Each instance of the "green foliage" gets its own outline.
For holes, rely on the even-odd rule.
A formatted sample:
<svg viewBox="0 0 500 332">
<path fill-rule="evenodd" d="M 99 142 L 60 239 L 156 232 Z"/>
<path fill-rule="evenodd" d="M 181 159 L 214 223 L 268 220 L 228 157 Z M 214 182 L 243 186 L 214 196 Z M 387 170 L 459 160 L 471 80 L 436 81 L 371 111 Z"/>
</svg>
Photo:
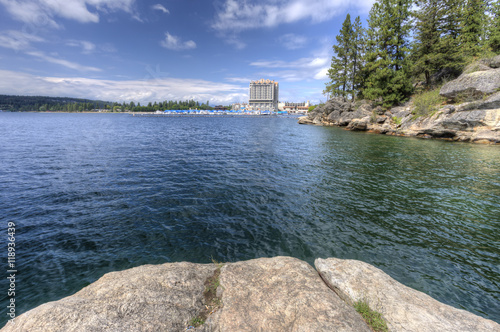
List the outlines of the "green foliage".
<svg viewBox="0 0 500 332">
<path fill-rule="evenodd" d="M 485 0 L 467 0 L 464 5 L 462 33 L 461 35 L 463 51 L 472 56 L 476 56 L 480 54 L 483 42 L 482 37 L 484 37 L 486 17 L 485 13 L 486 7 Z"/>
<path fill-rule="evenodd" d="M 489 34 L 488 45 L 494 53 L 499 54 L 500 52 L 500 0 L 496 0 L 490 4 L 491 19 L 489 26 Z"/>
<path fill-rule="evenodd" d="M 70 112 L 89 111 L 93 109 L 98 109 L 103 108 L 107 105 L 114 105 L 110 102 L 74 98 L 60 97 L 32 96 L 22 96 L 0 95 L 0 110 L 21 111 L 49 111 L 53 112 L 62 111 Z"/>
<path fill-rule="evenodd" d="M 365 41 L 363 28 L 359 16 L 355 19 L 354 25 L 351 22 L 350 14 L 347 14 L 346 18 L 339 33 L 336 37 L 336 43 L 333 47 L 334 54 L 328 74 L 330 81 L 326 85 L 324 93 L 328 93 L 334 96 L 340 96 L 346 98 L 350 96 L 354 99 L 355 95 L 360 91 L 362 84 L 363 78 L 361 69 L 363 65 L 362 57 L 365 48 L 364 45 Z"/>
<path fill-rule="evenodd" d="M 310 107 L 309 105 L 308 112 L 309 112 L 313 111 L 318 105 L 311 105 Z"/>
<path fill-rule="evenodd" d="M 428 116 L 434 113 L 438 110 L 440 105 L 445 99 L 439 95 L 439 88 L 432 90 L 423 92 L 418 94 L 414 96 L 414 100 L 413 102 L 414 106 L 413 113 L 415 118 L 422 116 Z"/>
<path fill-rule="evenodd" d="M 114 111 L 153 112 L 157 110 L 184 110 L 197 108 L 198 109 L 214 109 L 206 104 L 201 104 L 193 100 L 183 101 L 174 101 L 154 102 L 153 105 L 150 101 L 147 106 L 140 106 L 140 102 L 136 105 L 132 100 L 130 103 L 122 102 L 124 103 L 111 102 L 73 98 L 33 96 L 20 96 L 0 95 L 0 109 L 14 111 L 47 111 L 56 112 L 60 111 L 67 112 L 75 112 L 90 111 L 98 109 L 102 109 Z"/>
<path fill-rule="evenodd" d="M 202 325 L 206 322 L 203 319 L 197 316 L 197 317 L 192 318 L 189 322 L 189 325 L 194 326 L 192 327 L 197 327 Z"/>
<path fill-rule="evenodd" d="M 387 332 L 388 328 L 386 323 L 381 314 L 371 309 L 366 301 L 361 300 L 354 303 L 354 307 L 358 313 L 360 313 L 365 321 L 371 328 L 375 332 Z"/>
<path fill-rule="evenodd" d="M 411 0 L 377 0 L 370 11 L 368 38 L 372 41 L 367 46 L 367 52 L 365 56 L 366 66 L 365 73 L 367 77 L 363 94 L 366 98 L 379 101 L 383 107 L 388 108 L 406 100 L 413 90 L 410 71 L 411 66 L 407 58 L 410 27 L 410 10 Z"/>
<path fill-rule="evenodd" d="M 332 59 L 331 67 L 328 71 L 328 75 L 331 80 L 326 87 L 325 92 L 337 96 L 345 97 L 352 92 L 352 86 L 350 78 L 351 66 L 351 61 L 350 61 L 352 50 L 352 43 L 353 33 L 350 16 L 348 13 L 339 34 L 336 37 L 336 43 L 333 47 L 334 55 Z"/>
<path fill-rule="evenodd" d="M 460 70 L 462 63 L 458 45 L 459 41 L 458 38 L 460 10 L 458 2 L 449 0 L 445 1 L 433 0 L 417 0 L 416 3 L 418 10 L 414 11 L 413 15 L 415 19 L 415 39 L 411 57 L 414 64 L 413 71 L 415 76 L 423 75 L 427 86 L 431 85 L 431 77 L 443 70 L 447 68 L 449 73 L 456 73 Z"/>
<path fill-rule="evenodd" d="M 400 125 L 402 121 L 402 118 L 401 117 L 393 116 L 392 119 L 396 125 Z"/>
</svg>

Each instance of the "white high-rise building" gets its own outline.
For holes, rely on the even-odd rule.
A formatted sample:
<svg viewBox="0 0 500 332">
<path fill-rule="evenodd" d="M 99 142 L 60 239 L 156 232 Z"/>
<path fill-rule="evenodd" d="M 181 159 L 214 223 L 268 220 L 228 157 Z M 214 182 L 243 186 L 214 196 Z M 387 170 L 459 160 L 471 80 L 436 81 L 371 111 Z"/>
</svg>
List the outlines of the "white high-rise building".
<svg viewBox="0 0 500 332">
<path fill-rule="evenodd" d="M 262 80 L 254 81 L 250 81 L 249 104 L 250 108 L 254 110 L 267 110 L 276 111 L 278 110 L 279 88 L 279 84 L 273 80 L 266 79 L 268 80 L 260 79 Z"/>
</svg>

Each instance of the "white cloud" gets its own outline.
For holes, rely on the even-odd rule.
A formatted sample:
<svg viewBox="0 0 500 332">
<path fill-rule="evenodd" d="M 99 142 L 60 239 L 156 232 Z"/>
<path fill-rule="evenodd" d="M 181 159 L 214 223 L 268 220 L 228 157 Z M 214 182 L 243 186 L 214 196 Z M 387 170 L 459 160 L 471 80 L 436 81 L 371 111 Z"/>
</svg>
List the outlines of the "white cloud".
<svg viewBox="0 0 500 332">
<path fill-rule="evenodd" d="M 91 42 L 82 40 L 73 40 L 67 43 L 68 46 L 78 47 L 81 47 L 84 54 L 88 54 L 93 53 L 96 49 L 96 45 Z"/>
<path fill-rule="evenodd" d="M 0 0 L 0 4 L 4 5 L 7 11 L 13 18 L 23 22 L 37 26 L 59 27 L 55 20 L 56 17 L 77 21 L 83 23 L 95 23 L 99 22 L 99 12 L 107 12 L 120 10 L 131 13 L 135 0 Z"/>
<path fill-rule="evenodd" d="M 168 32 L 166 32 L 165 35 L 165 39 L 160 42 L 160 45 L 168 49 L 175 50 L 183 50 L 192 49 L 196 48 L 196 44 L 194 41 L 190 40 L 185 42 L 181 41 L 178 37 L 172 35 Z"/>
<path fill-rule="evenodd" d="M 278 40 L 284 47 L 290 50 L 293 50 L 303 48 L 306 44 L 308 39 L 304 36 L 293 34 L 289 33 L 291 34 L 286 34 L 280 37 Z"/>
<path fill-rule="evenodd" d="M 329 67 L 324 67 L 318 72 L 314 75 L 314 79 L 319 80 L 324 80 L 328 79 L 328 71 Z"/>
<path fill-rule="evenodd" d="M 238 85 L 194 79 L 161 78 L 148 80 L 125 80 L 121 81 L 84 78 L 52 77 L 37 76 L 20 72 L 0 70 L 0 91 L 5 94 L 29 95 L 65 96 L 113 101 L 134 101 L 143 104 L 148 102 L 168 100 L 187 100 L 191 99 L 202 101 L 210 100 L 210 103 L 225 104 L 240 100 L 248 100 L 248 86 L 242 87 Z"/>
<path fill-rule="evenodd" d="M 256 80 L 246 77 L 226 77 L 225 79 L 230 82 L 240 83 L 244 83 L 249 84 L 251 80 Z"/>
<path fill-rule="evenodd" d="M 57 58 L 50 56 L 47 55 L 42 52 L 34 51 L 30 52 L 25 53 L 31 56 L 36 57 L 44 61 L 56 64 L 72 69 L 80 71 L 89 71 L 98 72 L 102 70 L 94 67 L 84 66 L 74 62 L 72 62 L 62 59 Z"/>
<path fill-rule="evenodd" d="M 271 1 L 255 0 L 225 0 L 224 4 L 219 8 L 213 21 L 212 26 L 215 30 L 223 32 L 229 31 L 233 31 L 237 32 L 245 30 L 266 27 L 272 27 L 286 23 L 291 23 L 303 20 L 309 20 L 313 23 L 317 23 L 322 22 L 342 13 L 348 8 L 353 7 L 364 12 L 368 12 L 375 0 L 275 0 Z"/>
<path fill-rule="evenodd" d="M 166 14 L 169 14 L 170 13 L 168 9 L 167 9 L 161 4 L 156 4 L 151 7 L 152 9 L 161 11 Z"/>
<path fill-rule="evenodd" d="M 43 42 L 44 39 L 35 35 L 26 33 L 21 31 L 9 30 L 0 32 L 0 46 L 3 47 L 8 48 L 19 51 L 23 51 L 29 49 L 32 42 Z"/>
<path fill-rule="evenodd" d="M 330 58 L 327 57 L 316 57 L 312 58 L 301 58 L 301 59 L 289 62 L 279 60 L 271 61 L 258 61 L 250 63 L 250 65 L 259 67 L 272 68 L 314 68 L 323 66 L 327 64 Z"/>
<path fill-rule="evenodd" d="M 262 77 L 272 77 L 278 80 L 289 82 L 310 81 L 327 79 L 326 73 L 330 67 L 330 58 L 331 60 L 330 49 L 331 49 L 329 40 L 323 39 L 321 42 L 321 47 L 311 52 L 315 56 L 300 58 L 293 61 L 271 60 L 262 60 L 251 62 L 250 65 L 261 69 L 263 70 L 256 74 Z"/>
</svg>

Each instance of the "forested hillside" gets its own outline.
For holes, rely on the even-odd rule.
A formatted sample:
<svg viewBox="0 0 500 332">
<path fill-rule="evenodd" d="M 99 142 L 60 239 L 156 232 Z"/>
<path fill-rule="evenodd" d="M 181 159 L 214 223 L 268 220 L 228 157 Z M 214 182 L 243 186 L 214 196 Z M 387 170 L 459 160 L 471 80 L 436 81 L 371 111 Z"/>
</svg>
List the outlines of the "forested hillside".
<svg viewBox="0 0 500 332">
<path fill-rule="evenodd" d="M 500 53 L 500 0 L 412 0 L 377 0 L 370 11 L 367 27 L 363 27 L 359 16 L 352 22 L 349 13 L 347 16 L 333 46 L 334 54 L 328 74 L 330 79 L 324 92 L 332 96 L 339 96 L 352 99 L 369 99 L 386 108 L 405 102 L 414 93 L 430 90 L 458 76 L 466 65 L 480 58 L 490 57 Z"/>
<path fill-rule="evenodd" d="M 157 110 L 173 110 L 202 109 L 213 109 L 208 104 L 208 100 L 205 104 L 193 100 L 183 101 L 169 101 L 149 103 L 145 106 L 141 106 L 140 103 L 135 104 L 133 101 L 129 103 L 125 102 L 121 103 L 73 98 L 59 97 L 33 96 L 22 96 L 0 95 L 0 110 L 17 111 L 49 111 L 80 112 L 96 110 L 103 110 L 119 112 L 129 111 L 136 112 L 153 112 Z"/>
</svg>

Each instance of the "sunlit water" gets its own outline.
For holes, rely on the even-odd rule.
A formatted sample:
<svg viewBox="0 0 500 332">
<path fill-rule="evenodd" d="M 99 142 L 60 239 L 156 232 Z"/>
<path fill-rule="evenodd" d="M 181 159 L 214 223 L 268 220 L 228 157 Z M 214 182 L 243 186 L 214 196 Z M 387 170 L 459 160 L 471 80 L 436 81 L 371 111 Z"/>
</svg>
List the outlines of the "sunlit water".
<svg viewBox="0 0 500 332">
<path fill-rule="evenodd" d="M 0 113 L 0 221 L 5 234 L 8 221 L 16 222 L 17 283 L 16 306 L 18 315 L 40 304 L 70 295 L 109 272 L 146 264 L 185 261 L 208 263 L 213 258 L 224 262 L 282 255 L 294 256 L 312 263 L 318 256 L 359 259 L 377 266 L 404 284 L 422 291 L 443 302 L 500 322 L 500 147 L 394 137 L 349 132 L 336 128 L 297 125 L 294 118 L 182 118 L 134 117 L 122 114 L 40 114 Z M 0 290 L 3 308 L 8 305 L 6 267 Z M 0 236 L 5 265 L 7 253 L 6 235 Z M 4 325 L 8 317 L 3 309 L 0 324 Z"/>
</svg>

